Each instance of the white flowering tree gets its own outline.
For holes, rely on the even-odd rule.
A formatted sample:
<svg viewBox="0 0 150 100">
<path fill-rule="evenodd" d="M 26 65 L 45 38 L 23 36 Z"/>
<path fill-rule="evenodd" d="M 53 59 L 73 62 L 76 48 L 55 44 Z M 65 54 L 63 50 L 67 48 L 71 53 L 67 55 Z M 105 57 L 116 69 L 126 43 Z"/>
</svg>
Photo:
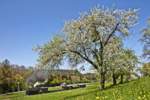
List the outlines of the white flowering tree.
<svg viewBox="0 0 150 100">
<path fill-rule="evenodd" d="M 81 14 L 79 18 L 66 22 L 64 26 L 63 31 L 64 34 L 60 36 L 56 36 L 49 42 L 43 45 L 44 46 L 37 47 L 37 51 L 39 52 L 39 64 L 47 66 L 55 67 L 60 65 L 64 59 L 69 59 L 69 63 L 74 65 L 74 66 L 79 64 L 88 63 L 95 69 L 96 69 L 100 76 L 100 79 L 101 89 L 104 89 L 105 85 L 105 77 L 107 70 L 107 66 L 104 65 L 107 61 L 107 57 L 105 54 L 105 49 L 107 46 L 110 50 L 112 49 L 110 45 L 110 49 L 108 45 L 112 42 L 115 37 L 119 37 L 123 38 L 129 35 L 130 33 L 130 29 L 137 21 L 137 11 L 133 9 L 133 10 L 129 9 L 129 10 L 120 9 L 116 9 L 100 8 L 96 7 L 85 13 Z"/>
<path fill-rule="evenodd" d="M 123 83 L 124 77 L 125 75 L 126 77 L 126 81 L 130 80 L 132 74 L 134 74 L 135 68 L 139 62 L 137 57 L 134 52 L 135 51 L 133 51 L 129 49 L 123 49 L 118 57 L 117 59 L 116 57 L 116 60 L 117 64 L 116 62 L 117 69 L 116 67 L 117 73 L 120 77 L 120 83 Z"/>
<path fill-rule="evenodd" d="M 126 79 L 130 79 L 131 74 L 134 74 L 134 70 L 136 66 L 138 63 L 138 59 L 134 52 L 135 51 L 131 51 L 133 50 L 123 48 L 123 43 L 120 38 L 118 38 L 114 37 L 112 42 L 107 45 L 104 50 L 104 64 L 107 68 L 107 74 L 112 77 L 113 86 L 114 85 L 118 84 L 117 83 L 117 79 L 120 75 L 120 83 L 123 83 L 124 77 L 125 76 L 128 78 Z"/>
<path fill-rule="evenodd" d="M 143 56 L 149 59 L 150 59 L 150 19 L 149 17 L 147 28 L 143 29 L 142 39 L 141 37 L 141 39 L 144 44 L 144 47 L 143 52 L 144 50 Z"/>
<path fill-rule="evenodd" d="M 113 85 L 116 85 L 117 83 L 117 78 L 119 77 L 119 73 L 120 71 L 118 70 L 122 69 L 123 70 L 122 64 L 124 61 L 123 62 L 123 57 L 120 57 L 124 54 L 123 53 L 124 48 L 123 50 L 123 44 L 120 38 L 114 38 L 112 42 L 108 44 L 104 51 L 105 51 L 104 53 L 105 57 L 104 57 L 105 59 L 104 64 L 106 65 L 108 73 L 107 71 L 107 75 L 110 77 L 112 77 L 112 81 Z"/>
</svg>

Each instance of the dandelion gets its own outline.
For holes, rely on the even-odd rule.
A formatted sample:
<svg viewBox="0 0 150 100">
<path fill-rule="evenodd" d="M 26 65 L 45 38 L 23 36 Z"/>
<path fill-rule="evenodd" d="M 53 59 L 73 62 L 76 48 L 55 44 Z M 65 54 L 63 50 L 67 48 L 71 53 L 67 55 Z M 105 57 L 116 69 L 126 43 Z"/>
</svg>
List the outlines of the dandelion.
<svg viewBox="0 0 150 100">
<path fill-rule="evenodd" d="M 97 96 L 96 99 L 97 100 L 99 100 L 101 98 Z"/>
<path fill-rule="evenodd" d="M 146 99 L 146 95 L 143 95 L 143 99 Z"/>
<path fill-rule="evenodd" d="M 141 100 L 141 97 L 139 95 L 138 99 Z"/>
</svg>

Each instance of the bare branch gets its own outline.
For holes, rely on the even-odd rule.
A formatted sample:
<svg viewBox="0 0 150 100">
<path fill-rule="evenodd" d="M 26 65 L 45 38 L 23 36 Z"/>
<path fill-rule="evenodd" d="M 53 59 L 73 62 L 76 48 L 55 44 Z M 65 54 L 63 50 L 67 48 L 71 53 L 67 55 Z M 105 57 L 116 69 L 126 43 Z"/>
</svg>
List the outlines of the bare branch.
<svg viewBox="0 0 150 100">
<path fill-rule="evenodd" d="M 69 51 L 78 55 L 82 58 L 88 62 L 96 69 L 98 69 L 97 65 L 91 60 L 87 57 L 83 56 L 80 52 L 72 50 Z"/>
<path fill-rule="evenodd" d="M 109 35 L 104 44 L 104 46 L 107 45 L 108 42 L 113 35 L 116 31 L 119 25 L 119 23 L 117 23 L 115 27 L 111 33 Z"/>
</svg>

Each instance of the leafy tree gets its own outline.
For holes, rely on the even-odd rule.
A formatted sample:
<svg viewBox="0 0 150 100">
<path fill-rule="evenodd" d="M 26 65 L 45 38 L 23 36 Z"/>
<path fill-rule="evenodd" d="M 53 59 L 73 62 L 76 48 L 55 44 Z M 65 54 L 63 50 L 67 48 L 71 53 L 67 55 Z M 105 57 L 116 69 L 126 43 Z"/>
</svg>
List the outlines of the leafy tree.
<svg viewBox="0 0 150 100">
<path fill-rule="evenodd" d="M 121 56 L 123 61 L 122 60 L 120 71 L 119 69 L 120 75 L 120 83 L 123 83 L 123 76 L 126 75 L 127 77 L 126 81 L 128 81 L 130 78 L 132 73 L 133 75 L 134 71 L 134 70 L 138 62 L 138 58 L 137 57 L 133 51 L 129 49 L 125 49 L 123 55 Z"/>
<path fill-rule="evenodd" d="M 105 48 L 110 44 L 114 37 L 123 37 L 121 38 L 128 36 L 130 32 L 129 31 L 132 26 L 137 22 L 137 11 L 133 9 L 132 11 L 131 9 L 127 10 L 102 8 L 98 8 L 96 7 L 87 12 L 83 14 L 77 19 L 69 21 L 64 25 L 63 33 L 65 33 L 61 36 L 55 36 L 51 41 L 47 43 L 42 46 L 37 47 L 37 49 L 36 49 L 39 53 L 39 65 L 41 65 L 50 66 L 51 68 L 58 67 L 64 60 L 65 59 L 69 59 L 70 64 L 77 65 L 85 62 L 89 64 L 98 71 L 98 72 L 100 76 L 101 89 L 104 89 L 105 85 L 105 77 L 107 70 L 106 72 L 107 67 L 105 66 L 105 62 L 104 62 L 107 58 L 106 56 L 104 57 Z"/>
<path fill-rule="evenodd" d="M 145 76 L 150 76 L 150 62 L 148 63 L 144 63 L 140 71 L 141 71 L 142 75 Z"/>
<path fill-rule="evenodd" d="M 6 59 L 2 62 L 1 67 L 1 74 L 3 75 L 0 76 L 1 78 L 3 90 L 7 91 L 5 92 L 10 92 L 12 87 L 10 86 L 13 86 L 13 80 L 14 82 L 13 78 L 13 74 L 12 67 L 11 68 L 9 60 Z M 9 88 L 8 89 L 8 87 L 9 87 Z"/>
<path fill-rule="evenodd" d="M 13 91 L 22 90 L 26 88 L 26 84 L 25 83 L 26 79 L 29 75 L 30 74 L 31 74 L 29 69 L 27 69 L 23 66 L 13 65 L 15 64 L 10 64 L 9 60 L 5 59 L 7 60 L 5 60 L 1 63 L 0 64 L 0 93 L 12 92 Z"/>
</svg>

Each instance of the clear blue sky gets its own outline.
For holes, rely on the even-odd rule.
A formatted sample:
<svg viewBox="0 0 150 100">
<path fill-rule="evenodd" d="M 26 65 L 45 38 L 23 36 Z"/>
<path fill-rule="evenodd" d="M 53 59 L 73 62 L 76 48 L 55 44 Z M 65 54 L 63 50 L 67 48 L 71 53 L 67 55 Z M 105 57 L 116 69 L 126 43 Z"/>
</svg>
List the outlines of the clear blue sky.
<svg viewBox="0 0 150 100">
<path fill-rule="evenodd" d="M 107 7 L 111 7 L 115 5 L 116 8 L 140 8 L 139 13 L 139 20 L 138 24 L 133 30 L 133 34 L 129 37 L 125 43 L 125 46 L 131 48 L 136 51 L 137 55 L 141 55 L 142 51 L 141 42 L 140 44 L 138 40 L 140 35 L 140 30 L 146 25 L 146 21 L 149 16 L 150 18 L 150 0 L 0 0 L 0 61 L 1 61 L 6 58 L 10 60 L 11 62 L 16 64 L 30 66 L 28 65 L 33 65 L 37 63 L 36 60 L 38 56 L 32 49 L 36 45 L 45 43 L 55 35 L 62 27 L 65 21 L 73 18 L 77 18 L 78 17 L 80 12 L 84 12 L 97 5 L 103 5 Z"/>
</svg>

